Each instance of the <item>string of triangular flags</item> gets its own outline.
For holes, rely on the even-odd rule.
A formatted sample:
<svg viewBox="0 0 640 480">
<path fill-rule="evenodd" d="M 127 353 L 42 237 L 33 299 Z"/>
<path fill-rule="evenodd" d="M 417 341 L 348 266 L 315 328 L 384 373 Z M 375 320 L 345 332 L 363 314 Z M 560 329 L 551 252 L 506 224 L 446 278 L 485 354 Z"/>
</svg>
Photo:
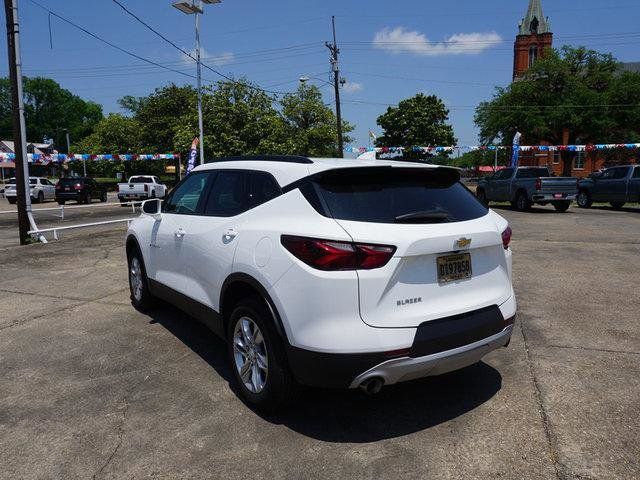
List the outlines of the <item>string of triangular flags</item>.
<svg viewBox="0 0 640 480">
<path fill-rule="evenodd" d="M 180 154 L 176 153 L 158 154 L 69 154 L 40 154 L 34 153 L 32 154 L 27 154 L 28 162 L 37 164 L 62 163 L 72 161 L 94 161 L 98 160 L 115 161 L 154 160 L 171 160 L 180 158 Z M 15 160 L 15 153 L 0 152 L 0 160 L 12 161 Z"/>
<path fill-rule="evenodd" d="M 401 153 L 405 151 L 430 154 L 437 153 L 449 153 L 457 150 L 480 151 L 513 150 L 512 146 L 480 145 L 458 145 L 454 146 L 427 146 L 399 147 L 346 147 L 347 152 L 362 154 L 366 152 L 387 153 Z M 576 145 L 544 145 L 520 146 L 519 150 L 523 152 L 532 151 L 548 152 L 551 151 L 570 151 L 579 152 L 603 150 L 624 149 L 640 149 L 640 143 L 628 143 L 624 144 L 598 144 Z"/>
</svg>

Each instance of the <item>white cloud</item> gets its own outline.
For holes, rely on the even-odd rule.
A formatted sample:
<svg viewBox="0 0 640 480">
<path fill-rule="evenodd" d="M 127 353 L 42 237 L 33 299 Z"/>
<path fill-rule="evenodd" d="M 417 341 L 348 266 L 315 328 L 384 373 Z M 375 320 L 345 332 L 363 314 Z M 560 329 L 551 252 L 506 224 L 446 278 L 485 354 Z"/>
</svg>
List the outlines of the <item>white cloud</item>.
<svg viewBox="0 0 640 480">
<path fill-rule="evenodd" d="M 363 86 L 361 83 L 353 82 L 347 82 L 343 85 L 342 86 L 342 90 L 346 93 L 351 93 L 358 92 L 362 90 L 363 90 Z"/>
<path fill-rule="evenodd" d="M 234 61 L 235 57 L 232 52 L 224 52 L 220 53 L 212 54 L 208 52 L 203 48 L 201 50 L 201 61 L 210 65 L 219 67 Z M 183 60 L 185 64 L 193 64 L 194 60 L 183 54 Z M 196 57 L 196 48 L 190 50 L 189 53 L 195 60 Z"/>
<path fill-rule="evenodd" d="M 495 32 L 487 32 L 457 33 L 440 42 L 432 42 L 422 33 L 399 27 L 392 29 L 386 27 L 375 34 L 372 44 L 375 48 L 394 53 L 409 53 L 428 56 L 455 55 L 465 54 L 470 55 L 478 54 L 501 43 L 503 39 Z"/>
</svg>

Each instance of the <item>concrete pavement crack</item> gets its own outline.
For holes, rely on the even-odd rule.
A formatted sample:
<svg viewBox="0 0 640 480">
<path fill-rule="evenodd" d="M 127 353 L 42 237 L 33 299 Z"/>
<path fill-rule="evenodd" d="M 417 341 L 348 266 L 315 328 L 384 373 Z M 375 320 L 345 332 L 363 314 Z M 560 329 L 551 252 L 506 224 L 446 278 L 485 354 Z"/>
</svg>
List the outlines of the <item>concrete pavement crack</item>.
<svg viewBox="0 0 640 480">
<path fill-rule="evenodd" d="M 546 345 L 545 347 L 553 348 L 566 349 L 580 350 L 587 351 L 592 351 L 606 353 L 622 354 L 635 355 L 640 355 L 640 352 L 625 350 L 619 350 L 607 349 L 592 347 L 575 346 L 563 345 L 555 345 Z"/>
<path fill-rule="evenodd" d="M 115 292 L 111 292 L 93 299 L 79 299 L 77 303 L 69 305 L 53 310 L 48 311 L 34 316 L 25 318 L 21 320 L 9 323 L 4 325 L 0 325 L 0 331 L 25 324 L 41 318 L 55 314 L 68 309 L 86 305 L 93 303 L 99 303 L 99 301 L 116 293 L 124 291 L 129 289 L 122 289 Z M 40 294 L 34 293 L 25 293 L 23 294 L 37 296 Z M 8 292 L 11 293 L 22 293 L 20 292 Z"/>
<path fill-rule="evenodd" d="M 125 395 L 122 400 L 124 406 L 122 414 L 122 418 L 118 426 L 117 433 L 118 440 L 113 450 L 109 456 L 104 464 L 93 474 L 92 479 L 95 480 L 104 470 L 111 462 L 117 453 L 122 444 L 124 435 L 124 427 L 126 420 L 126 416 L 129 405 Z"/>
<path fill-rule="evenodd" d="M 524 327 L 521 320 L 518 323 L 523 339 L 528 367 L 531 379 L 534 387 L 536 400 L 538 407 L 549 451 L 550 457 L 555 471 L 556 479 L 561 480 L 567 478 L 566 473 L 566 467 L 560 462 L 557 447 L 557 441 L 549 423 L 548 415 L 542 399 L 541 389 L 536 375 L 534 369 L 528 342 Z"/>
</svg>

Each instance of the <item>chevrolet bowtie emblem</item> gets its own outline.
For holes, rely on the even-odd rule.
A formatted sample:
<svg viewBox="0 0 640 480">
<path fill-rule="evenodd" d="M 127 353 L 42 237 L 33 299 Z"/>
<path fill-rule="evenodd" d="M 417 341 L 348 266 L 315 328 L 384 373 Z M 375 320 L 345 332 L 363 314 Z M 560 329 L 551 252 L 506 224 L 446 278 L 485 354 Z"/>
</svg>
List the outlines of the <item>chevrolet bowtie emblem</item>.
<svg viewBox="0 0 640 480">
<path fill-rule="evenodd" d="M 469 246 L 471 244 L 472 240 L 468 238 L 463 238 L 465 237 L 458 239 L 455 243 L 456 247 L 461 248 L 465 248 Z"/>
</svg>

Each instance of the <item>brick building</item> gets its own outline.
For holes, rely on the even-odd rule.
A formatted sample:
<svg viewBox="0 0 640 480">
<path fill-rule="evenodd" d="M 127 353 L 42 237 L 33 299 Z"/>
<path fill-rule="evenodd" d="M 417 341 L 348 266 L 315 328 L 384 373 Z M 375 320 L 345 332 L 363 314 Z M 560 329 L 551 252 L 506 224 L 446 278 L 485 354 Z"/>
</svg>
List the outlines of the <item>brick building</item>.
<svg viewBox="0 0 640 480">
<path fill-rule="evenodd" d="M 518 81 L 537 59 L 543 57 L 553 46 L 553 35 L 549 18 L 544 16 L 542 7 L 541 0 L 530 0 L 527 13 L 520 23 L 514 46 L 513 81 Z M 573 160 L 571 175 L 577 177 L 584 177 L 607 166 L 605 159 L 601 157 L 597 151 L 577 152 Z M 521 153 L 519 163 L 524 166 L 548 166 L 557 175 L 562 175 L 562 164 L 559 151 L 551 152 L 530 151 Z M 621 64 L 621 70 L 637 71 L 638 64 Z M 638 152 L 634 151 L 634 158 L 630 159 L 631 163 L 638 162 Z M 564 134 L 563 145 L 568 143 L 569 131 Z M 548 142 L 540 140 L 539 145 L 548 145 Z"/>
</svg>

